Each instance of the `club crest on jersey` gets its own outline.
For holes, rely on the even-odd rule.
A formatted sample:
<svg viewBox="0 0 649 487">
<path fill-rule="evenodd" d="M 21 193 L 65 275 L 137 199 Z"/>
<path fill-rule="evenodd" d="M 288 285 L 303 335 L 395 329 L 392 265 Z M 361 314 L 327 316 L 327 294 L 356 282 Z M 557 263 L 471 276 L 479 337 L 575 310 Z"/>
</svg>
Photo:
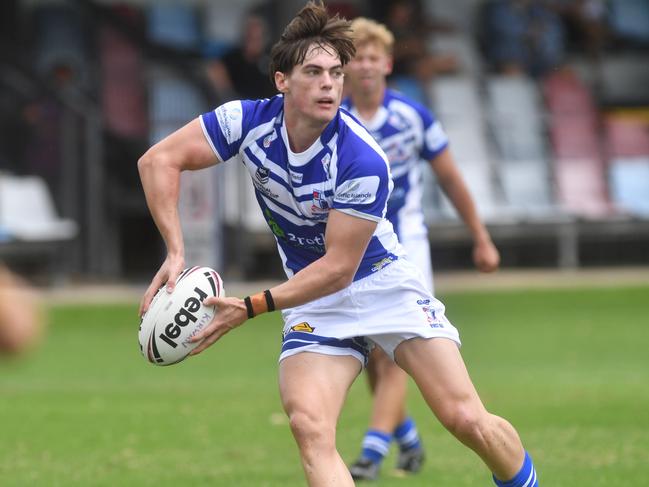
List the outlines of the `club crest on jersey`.
<svg viewBox="0 0 649 487">
<path fill-rule="evenodd" d="M 256 179 L 262 184 L 264 184 L 268 183 L 270 170 L 262 166 L 260 166 L 257 170 L 255 174 Z"/>
<path fill-rule="evenodd" d="M 302 322 L 298 324 L 291 327 L 290 330 L 293 331 L 298 332 L 313 333 L 316 327 L 312 327 L 308 322 Z"/>
<path fill-rule="evenodd" d="M 315 213 L 319 213 L 328 212 L 329 208 L 329 205 L 326 200 L 322 191 L 318 190 L 313 190 L 312 194 L 313 198 L 312 211 Z"/>
<path fill-rule="evenodd" d="M 263 147 L 265 148 L 269 148 L 270 144 L 277 138 L 277 134 L 275 130 L 273 130 L 273 132 L 265 137 L 263 140 Z"/>
</svg>

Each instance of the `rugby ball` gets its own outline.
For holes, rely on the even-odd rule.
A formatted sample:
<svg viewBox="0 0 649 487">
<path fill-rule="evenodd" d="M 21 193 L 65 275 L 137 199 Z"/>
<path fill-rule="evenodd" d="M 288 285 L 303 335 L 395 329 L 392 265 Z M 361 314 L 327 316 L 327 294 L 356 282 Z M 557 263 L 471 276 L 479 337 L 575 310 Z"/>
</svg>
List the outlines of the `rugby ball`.
<svg viewBox="0 0 649 487">
<path fill-rule="evenodd" d="M 219 297 L 225 296 L 222 279 L 216 271 L 208 267 L 195 266 L 184 270 L 176 280 L 176 285 L 172 293 L 168 293 L 164 286 L 158 290 L 147 311 L 142 317 L 138 335 L 141 354 L 151 363 L 163 366 L 178 363 L 187 357 L 201 342 L 190 342 L 188 341 L 210 323 L 216 311 L 214 306 L 206 306 L 202 303 L 206 298 L 214 296 Z"/>
</svg>

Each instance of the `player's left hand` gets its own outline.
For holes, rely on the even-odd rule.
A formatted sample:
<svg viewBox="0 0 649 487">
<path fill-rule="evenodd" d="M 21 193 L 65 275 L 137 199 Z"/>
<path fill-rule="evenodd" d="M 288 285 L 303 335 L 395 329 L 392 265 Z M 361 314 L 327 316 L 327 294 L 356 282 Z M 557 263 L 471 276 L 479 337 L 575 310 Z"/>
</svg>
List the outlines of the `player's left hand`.
<svg viewBox="0 0 649 487">
<path fill-rule="evenodd" d="M 204 306 L 216 306 L 216 311 L 213 319 L 207 327 L 190 340 L 193 342 L 204 340 L 201 344 L 192 351 L 189 355 L 195 355 L 200 353 L 218 340 L 228 332 L 244 323 L 248 319 L 247 310 L 244 301 L 238 298 L 232 297 L 218 298 L 220 297 L 209 297 L 203 301 Z"/>
<path fill-rule="evenodd" d="M 497 249 L 491 240 L 484 240 L 474 244 L 473 255 L 474 264 L 479 271 L 487 273 L 496 271 L 498 269 L 500 262 L 500 256 Z"/>
</svg>

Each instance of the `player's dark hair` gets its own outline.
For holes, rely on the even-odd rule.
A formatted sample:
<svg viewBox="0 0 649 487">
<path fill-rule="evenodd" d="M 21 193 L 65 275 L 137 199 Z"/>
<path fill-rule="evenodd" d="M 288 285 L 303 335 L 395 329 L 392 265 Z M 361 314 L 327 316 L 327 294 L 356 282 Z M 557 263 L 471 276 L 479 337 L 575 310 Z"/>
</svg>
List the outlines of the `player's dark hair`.
<svg viewBox="0 0 649 487">
<path fill-rule="evenodd" d="M 295 66 L 303 62 L 311 45 L 315 44 L 325 49 L 332 49 L 337 53 L 342 65 L 347 64 L 355 54 L 355 49 L 351 34 L 350 22 L 338 15 L 330 17 L 325 7 L 321 1 L 316 2 L 310 1 L 306 6 L 302 8 L 285 29 L 279 41 L 271 48 L 269 72 L 273 84 L 275 72 L 290 73 Z"/>
</svg>

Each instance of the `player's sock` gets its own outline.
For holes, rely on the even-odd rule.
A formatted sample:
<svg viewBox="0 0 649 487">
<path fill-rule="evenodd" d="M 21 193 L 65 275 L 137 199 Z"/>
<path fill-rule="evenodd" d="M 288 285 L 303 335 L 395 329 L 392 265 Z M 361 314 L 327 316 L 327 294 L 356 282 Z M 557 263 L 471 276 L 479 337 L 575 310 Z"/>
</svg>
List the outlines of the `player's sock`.
<svg viewBox="0 0 649 487">
<path fill-rule="evenodd" d="M 380 463 L 387 454 L 392 437 L 390 434 L 377 430 L 370 429 L 366 433 L 362 445 L 362 457 L 369 459 L 374 463 Z"/>
<path fill-rule="evenodd" d="M 502 481 L 493 476 L 494 481 L 498 487 L 538 487 L 539 485 L 535 469 L 531 458 L 527 452 L 525 452 L 525 456 L 522 468 L 520 470 L 511 480 L 506 481 Z"/>
<path fill-rule="evenodd" d="M 402 423 L 398 425 L 394 431 L 394 436 L 395 440 L 398 444 L 401 451 L 421 448 L 421 441 L 414 420 L 408 416 Z"/>
</svg>

